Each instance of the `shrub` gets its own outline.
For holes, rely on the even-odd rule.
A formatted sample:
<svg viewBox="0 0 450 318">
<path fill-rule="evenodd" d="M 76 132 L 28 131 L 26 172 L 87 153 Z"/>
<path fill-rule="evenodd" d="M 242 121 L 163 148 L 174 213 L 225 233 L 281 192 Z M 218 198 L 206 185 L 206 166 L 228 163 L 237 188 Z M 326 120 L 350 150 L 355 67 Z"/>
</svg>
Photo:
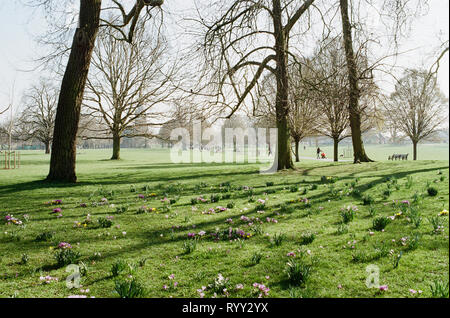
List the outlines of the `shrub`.
<svg viewBox="0 0 450 318">
<path fill-rule="evenodd" d="M 355 216 L 355 211 L 354 207 L 349 207 L 341 209 L 341 216 L 343 223 L 347 223 L 352 222 Z"/>
<path fill-rule="evenodd" d="M 115 290 L 121 299 L 122 298 L 137 298 L 144 297 L 145 295 L 145 290 L 142 284 L 135 279 L 131 279 L 133 280 L 116 280 L 115 283 Z"/>
<path fill-rule="evenodd" d="M 363 201 L 363 205 L 370 205 L 374 203 L 374 198 L 370 195 L 364 195 L 362 199 Z"/>
<path fill-rule="evenodd" d="M 382 192 L 384 198 L 388 198 L 392 193 L 392 190 L 389 188 L 388 188 L 384 190 L 383 193 Z"/>
<path fill-rule="evenodd" d="M 56 251 L 54 256 L 56 260 L 58 267 L 61 267 L 72 264 L 75 264 L 81 256 L 81 254 L 71 249 L 61 249 Z"/>
<path fill-rule="evenodd" d="M 434 187 L 428 187 L 427 190 L 428 195 L 433 197 L 437 195 L 438 194 L 438 190 Z"/>
<path fill-rule="evenodd" d="M 433 299 L 434 298 L 449 298 L 449 282 L 447 278 L 447 281 L 437 280 L 435 280 L 433 284 L 430 285 L 430 287 Z"/>
<path fill-rule="evenodd" d="M 414 183 L 413 178 L 412 176 L 407 176 L 407 181 L 405 185 L 406 188 L 409 189 L 411 188 Z"/>
<path fill-rule="evenodd" d="M 313 190 L 311 191 L 318 189 L 318 185 L 317 184 L 313 184 L 310 186 L 310 190 Z"/>
<path fill-rule="evenodd" d="M 280 211 L 281 213 L 285 213 L 288 214 L 293 213 L 295 208 L 294 207 L 287 204 L 282 204 L 280 207 Z"/>
<path fill-rule="evenodd" d="M 266 182 L 266 186 L 269 187 L 274 186 L 274 182 Z"/>
<path fill-rule="evenodd" d="M 191 205 L 196 205 L 198 202 L 197 198 L 191 198 Z"/>
<path fill-rule="evenodd" d="M 52 237 L 54 236 L 53 232 L 52 232 L 46 231 L 48 232 L 43 232 L 37 235 L 37 236 L 35 240 L 37 242 L 49 241 L 54 238 Z"/>
<path fill-rule="evenodd" d="M 220 196 L 216 194 L 212 194 L 210 197 L 210 202 L 212 203 L 216 203 L 220 201 Z"/>
<path fill-rule="evenodd" d="M 337 230 L 336 229 L 336 234 L 340 235 L 348 233 L 348 226 L 345 224 L 339 224 Z"/>
<path fill-rule="evenodd" d="M 444 228 L 442 219 L 438 216 L 434 216 L 430 218 L 428 218 L 428 220 L 433 228 L 432 234 L 438 234 L 443 232 Z"/>
<path fill-rule="evenodd" d="M 301 243 L 302 245 L 306 245 L 312 243 L 315 239 L 315 234 L 310 232 L 306 232 L 301 235 Z"/>
<path fill-rule="evenodd" d="M 137 190 L 135 185 L 130 185 L 130 192 L 135 193 Z"/>
<path fill-rule="evenodd" d="M 229 202 L 231 203 L 228 203 L 226 207 L 229 209 L 233 209 L 235 206 L 234 202 Z"/>
<path fill-rule="evenodd" d="M 409 239 L 407 242 L 406 250 L 409 251 L 416 250 L 419 246 L 421 238 L 421 236 L 420 235 L 416 233 L 413 238 Z"/>
<path fill-rule="evenodd" d="M 407 217 L 409 217 L 410 221 L 415 227 L 415 228 L 419 228 L 421 224 L 422 220 L 421 214 L 419 210 L 418 209 L 414 207 L 410 207 L 408 214 L 407 212 Z"/>
<path fill-rule="evenodd" d="M 97 221 L 100 228 L 109 228 L 113 225 L 113 221 L 110 219 L 103 217 L 102 217 L 97 220 Z"/>
<path fill-rule="evenodd" d="M 373 221 L 373 226 L 372 228 L 377 231 L 381 231 L 385 229 L 385 228 L 391 221 L 392 220 L 386 217 L 381 216 L 376 218 Z"/>
<path fill-rule="evenodd" d="M 289 191 L 293 193 L 296 192 L 298 192 L 299 189 L 297 185 L 292 185 L 289 187 Z"/>
<path fill-rule="evenodd" d="M 272 246 L 281 246 L 283 242 L 286 237 L 285 234 L 281 233 L 277 234 L 274 234 L 273 239 L 272 237 L 271 242 Z"/>
<path fill-rule="evenodd" d="M 193 239 L 195 240 L 188 240 L 183 243 L 183 246 L 184 254 L 189 254 L 195 251 L 195 250 L 197 246 L 197 240 Z"/>
<path fill-rule="evenodd" d="M 251 259 L 251 263 L 254 265 L 259 264 L 263 256 L 263 254 L 259 252 L 255 252 L 252 256 Z"/>
<path fill-rule="evenodd" d="M 111 269 L 111 273 L 113 277 L 119 276 L 121 274 L 126 271 L 129 267 L 127 262 L 121 259 L 119 259 L 112 264 Z"/>
<path fill-rule="evenodd" d="M 231 194 L 223 194 L 221 198 L 223 200 L 227 200 L 231 198 Z"/>
<path fill-rule="evenodd" d="M 119 206 L 121 207 L 116 207 L 116 212 L 117 214 L 121 214 L 125 213 L 128 209 L 128 207 L 126 206 Z"/>
<path fill-rule="evenodd" d="M 369 216 L 372 217 L 376 216 L 376 210 L 374 206 L 372 205 L 370 205 L 368 211 L 369 209 Z"/>
<path fill-rule="evenodd" d="M 313 269 L 314 265 L 306 263 L 303 257 L 297 259 L 292 258 L 288 261 L 285 269 L 289 283 L 294 286 L 299 286 L 305 284 L 309 278 Z"/>
<path fill-rule="evenodd" d="M 393 267 L 394 269 L 398 268 L 400 260 L 403 254 L 403 252 L 401 252 L 398 254 L 393 256 Z"/>
<path fill-rule="evenodd" d="M 28 254 L 24 253 L 25 254 L 22 254 L 21 258 L 21 262 L 19 262 L 23 265 L 27 264 L 29 259 L 29 258 Z"/>
</svg>

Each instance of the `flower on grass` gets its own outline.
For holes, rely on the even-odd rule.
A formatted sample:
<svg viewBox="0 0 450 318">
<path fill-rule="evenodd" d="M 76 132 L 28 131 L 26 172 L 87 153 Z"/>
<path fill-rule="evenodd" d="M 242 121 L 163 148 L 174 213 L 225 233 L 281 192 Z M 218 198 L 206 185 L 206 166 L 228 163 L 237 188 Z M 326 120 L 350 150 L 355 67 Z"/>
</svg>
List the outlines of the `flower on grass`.
<svg viewBox="0 0 450 318">
<path fill-rule="evenodd" d="M 444 209 L 445 210 L 442 210 L 439 214 L 439 216 L 448 216 L 449 215 L 449 211 Z"/>
<path fill-rule="evenodd" d="M 388 289 L 388 285 L 383 285 L 379 287 L 379 290 L 382 291 L 387 291 Z"/>
<path fill-rule="evenodd" d="M 62 249 L 70 249 L 72 248 L 71 244 L 70 244 L 66 242 L 60 242 L 57 247 L 57 248 Z"/>
<path fill-rule="evenodd" d="M 53 213 L 58 213 L 62 212 L 62 209 L 60 208 L 55 208 L 54 210 L 53 208 Z"/>
<path fill-rule="evenodd" d="M 290 252 L 286 254 L 288 255 L 286 256 L 291 257 L 295 257 L 296 256 L 294 252 Z"/>
<path fill-rule="evenodd" d="M 236 290 L 242 290 L 244 288 L 243 284 L 237 284 L 236 286 Z"/>
</svg>

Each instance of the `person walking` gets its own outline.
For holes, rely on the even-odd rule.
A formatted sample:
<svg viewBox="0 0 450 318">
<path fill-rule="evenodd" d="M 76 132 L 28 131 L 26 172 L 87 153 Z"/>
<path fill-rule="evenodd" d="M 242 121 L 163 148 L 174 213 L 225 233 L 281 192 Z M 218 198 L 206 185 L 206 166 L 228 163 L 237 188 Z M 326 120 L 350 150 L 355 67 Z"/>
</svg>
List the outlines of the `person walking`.
<svg viewBox="0 0 450 318">
<path fill-rule="evenodd" d="M 318 146 L 317 151 L 317 159 L 320 159 L 321 150 Z"/>
</svg>

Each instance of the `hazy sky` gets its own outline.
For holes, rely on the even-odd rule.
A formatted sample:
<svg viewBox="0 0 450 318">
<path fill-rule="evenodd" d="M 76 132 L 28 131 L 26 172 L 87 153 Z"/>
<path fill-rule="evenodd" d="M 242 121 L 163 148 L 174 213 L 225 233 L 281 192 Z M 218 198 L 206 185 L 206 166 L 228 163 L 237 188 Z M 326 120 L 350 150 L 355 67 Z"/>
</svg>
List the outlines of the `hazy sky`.
<svg viewBox="0 0 450 318">
<path fill-rule="evenodd" d="M 14 99 L 16 104 L 20 99 L 22 92 L 39 77 L 40 72 L 25 72 L 25 70 L 31 70 L 35 64 L 31 61 L 41 55 L 35 50 L 39 50 L 34 41 L 31 34 L 39 34 L 40 31 L 44 32 L 45 28 L 44 18 L 39 12 L 25 7 L 15 0 L 0 0 L 0 37 L 2 41 L 0 48 L 0 111 L 12 96 L 11 89 L 14 83 L 15 89 Z M 423 65 L 429 65 L 426 58 L 433 48 L 439 45 L 438 35 L 443 39 L 448 39 L 449 29 L 449 0 L 430 0 L 430 10 L 428 15 L 419 19 L 414 23 L 411 36 L 402 47 L 403 50 L 415 49 L 398 59 L 398 63 L 404 67 L 419 67 Z M 442 91 L 449 97 L 449 55 L 447 54 L 442 62 L 438 76 Z M 167 0 L 166 3 L 170 1 L 179 8 L 188 7 L 193 0 Z M 78 6 L 78 0 L 74 0 L 74 5 Z"/>
</svg>

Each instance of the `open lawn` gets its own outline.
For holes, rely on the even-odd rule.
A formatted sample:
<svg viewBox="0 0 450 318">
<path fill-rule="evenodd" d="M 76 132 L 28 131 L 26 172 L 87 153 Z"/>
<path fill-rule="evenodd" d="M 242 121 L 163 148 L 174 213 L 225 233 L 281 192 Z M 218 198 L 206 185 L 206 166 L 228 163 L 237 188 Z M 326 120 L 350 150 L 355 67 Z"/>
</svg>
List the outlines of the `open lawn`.
<svg viewBox="0 0 450 318">
<path fill-rule="evenodd" d="M 79 183 L 75 185 L 51 184 L 40 181 L 47 175 L 49 157 L 37 152 L 23 152 L 21 170 L 0 171 L 0 297 L 67 297 L 71 295 L 83 295 L 99 297 L 118 297 L 114 284 L 134 279 L 144 287 L 146 297 L 201 297 L 224 296 L 224 287 L 229 297 L 296 297 L 433 297 L 430 285 L 441 281 L 448 288 L 449 266 L 449 219 L 444 210 L 449 210 L 449 173 L 448 146 L 425 151 L 423 144 L 419 150 L 419 158 L 436 160 L 393 162 L 385 161 L 358 165 L 316 161 L 303 161 L 297 165 L 297 171 L 268 175 L 259 175 L 259 165 L 235 164 L 170 164 L 166 150 L 122 150 L 123 160 L 113 162 L 106 160 L 111 154 L 110 150 L 79 150 L 77 167 Z M 86 264 L 80 288 L 68 289 L 66 279 L 72 272 L 67 272 L 65 263 Z M 376 265 L 379 269 L 379 285 L 388 285 L 388 290 L 366 287 L 368 265 Z M 386 150 L 370 149 L 368 153 L 378 160 L 387 160 Z M 72 248 L 64 249 L 60 242 L 70 243 Z M 391 148 L 387 153 L 409 151 Z M 288 260 L 292 266 L 288 273 Z"/>
</svg>

